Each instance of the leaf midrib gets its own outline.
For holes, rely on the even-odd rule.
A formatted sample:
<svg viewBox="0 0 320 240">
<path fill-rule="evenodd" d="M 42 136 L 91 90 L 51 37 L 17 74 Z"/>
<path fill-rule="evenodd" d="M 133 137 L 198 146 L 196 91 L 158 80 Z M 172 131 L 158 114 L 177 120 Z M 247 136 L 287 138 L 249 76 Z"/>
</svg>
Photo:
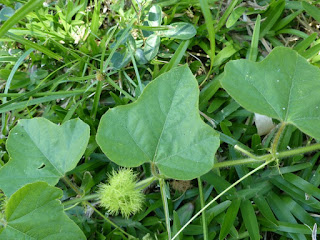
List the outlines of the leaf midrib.
<svg viewBox="0 0 320 240">
<path fill-rule="evenodd" d="M 285 122 L 288 121 L 289 113 L 290 106 L 291 104 L 292 90 L 294 87 L 294 82 L 296 75 L 297 68 L 297 64 L 299 59 L 297 55 L 296 57 L 295 70 L 292 76 L 291 81 L 291 85 L 288 98 L 287 110 L 286 115 L 284 119 Z"/>
<path fill-rule="evenodd" d="M 178 82 L 174 91 L 173 97 L 171 101 L 170 107 L 169 109 L 163 125 L 163 127 L 160 134 L 158 141 L 153 157 L 152 162 L 156 162 L 155 161 L 160 144 L 162 137 L 163 134 L 166 127 L 167 122 L 168 118 L 168 117 L 170 114 L 173 104 L 174 101 L 177 95 L 176 96 L 177 88 L 178 90 L 182 79 L 184 78 L 182 77 L 180 77 Z"/>
<path fill-rule="evenodd" d="M 46 155 L 40 148 L 36 143 L 32 137 L 30 135 L 25 129 L 26 128 L 21 127 L 22 130 L 23 128 L 23 130 L 27 135 L 34 145 L 44 157 L 50 164 L 60 175 L 61 176 L 65 175 L 64 174 L 63 172 L 62 174 L 50 160 L 49 157 L 46 156 Z"/>
<path fill-rule="evenodd" d="M 8 224 L 6 227 L 6 228 L 10 228 L 28 237 L 29 238 L 36 240 L 37 240 L 37 239 L 19 230 L 13 227 Z M 0 235 L 1 237 L 1 233 Z"/>
</svg>

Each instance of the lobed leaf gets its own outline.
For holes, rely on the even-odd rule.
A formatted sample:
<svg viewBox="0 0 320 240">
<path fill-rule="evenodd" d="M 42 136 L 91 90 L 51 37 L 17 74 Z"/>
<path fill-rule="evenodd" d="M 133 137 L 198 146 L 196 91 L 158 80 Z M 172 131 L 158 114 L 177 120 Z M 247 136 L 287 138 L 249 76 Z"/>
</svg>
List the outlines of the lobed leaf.
<svg viewBox="0 0 320 240">
<path fill-rule="evenodd" d="M 320 130 L 319 126 L 320 114 L 320 101 L 319 97 L 320 85 L 320 70 L 316 67 L 308 63 L 307 60 L 291 49 L 282 47 L 276 47 L 262 62 L 257 63 L 247 60 L 237 60 L 229 62 L 225 68 L 225 75 L 221 80 L 221 84 L 226 91 L 241 105 L 248 110 L 257 113 L 271 117 L 296 126 L 303 132 L 317 139 L 320 139 Z"/>
<path fill-rule="evenodd" d="M 26 184 L 38 181 L 44 181 L 54 186 L 63 175 L 67 172 L 75 168 L 86 148 L 89 138 L 89 126 L 80 120 L 76 119 L 68 121 L 60 126 L 54 124 L 48 120 L 43 118 L 19 120 L 18 125 L 11 130 L 7 140 L 7 149 L 12 159 L 0 169 L 0 187 L 8 197 L 21 187 Z"/>
<path fill-rule="evenodd" d="M 5 211 L 6 225 L 2 232 L 0 232 L 0 239 L 12 240 L 23 239 L 33 239 L 68 240 L 72 240 L 76 239 L 81 240 L 86 238 L 85 236 L 76 224 L 71 220 L 70 220 L 64 212 L 63 207 L 58 199 L 62 197 L 63 193 L 60 189 L 50 186 L 44 182 L 37 182 L 26 185 L 13 194 L 7 202 Z"/>
<path fill-rule="evenodd" d="M 198 110 L 198 104 L 199 92 L 197 82 L 191 72 L 185 65 L 181 67 L 175 68 L 152 81 L 145 89 L 137 101 L 131 104 L 110 109 L 101 119 L 97 134 L 97 143 L 105 154 L 113 161 L 119 165 L 127 167 L 136 167 L 146 162 L 150 162 L 154 164 L 159 168 L 160 172 L 170 178 L 183 179 L 192 179 L 201 175 L 207 172 L 212 168 L 213 164 L 214 155 L 219 145 L 219 135 L 210 127 L 201 120 Z"/>
</svg>

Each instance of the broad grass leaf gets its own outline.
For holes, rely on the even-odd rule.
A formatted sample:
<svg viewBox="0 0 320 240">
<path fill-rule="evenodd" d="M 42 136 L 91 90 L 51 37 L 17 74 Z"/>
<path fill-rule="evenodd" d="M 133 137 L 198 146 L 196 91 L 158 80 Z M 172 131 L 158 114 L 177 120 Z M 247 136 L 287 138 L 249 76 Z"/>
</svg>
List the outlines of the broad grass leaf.
<svg viewBox="0 0 320 240">
<path fill-rule="evenodd" d="M 8 137 L 6 146 L 11 158 L 9 162 L 0 169 L 0 187 L 8 197 L 21 187 L 26 184 L 38 181 L 44 181 L 54 186 L 63 175 L 67 172 L 75 168 L 86 148 L 89 138 L 89 126 L 80 120 L 76 119 L 68 121 L 60 126 L 56 125 L 44 118 L 36 118 L 30 119 L 20 120 L 17 125 L 11 131 Z"/>
<path fill-rule="evenodd" d="M 247 229 L 251 240 L 259 240 L 260 238 L 259 226 L 258 223 L 256 215 L 254 209 L 250 200 L 243 200 L 240 206 L 240 208 L 243 220 Z"/>
<path fill-rule="evenodd" d="M 225 75 L 221 80 L 221 84 L 226 91 L 241 105 L 248 110 L 257 113 L 271 117 L 296 126 L 303 132 L 317 139 L 320 139 L 320 130 L 319 126 L 320 116 L 320 100 L 319 96 L 320 86 L 320 70 L 316 67 L 311 65 L 301 56 L 296 52 L 288 48 L 278 47 L 273 50 L 262 62 L 257 63 L 247 60 L 240 60 L 230 61 L 225 68 Z"/>
<path fill-rule="evenodd" d="M 225 239 L 231 230 L 232 226 L 233 226 L 237 216 L 241 202 L 241 199 L 234 199 L 231 204 L 227 211 L 221 226 L 221 228 L 219 236 L 219 240 Z"/>
<path fill-rule="evenodd" d="M 278 219 L 280 221 L 287 225 L 293 225 L 294 227 L 290 229 L 282 228 L 280 228 L 280 224 L 283 225 L 279 222 L 277 222 L 278 227 L 277 225 L 278 230 L 285 232 L 288 232 L 292 239 L 296 239 L 303 240 L 307 238 L 304 235 L 299 233 L 299 231 L 295 231 L 294 229 L 298 226 L 297 221 L 293 215 L 291 214 L 289 206 L 282 200 L 280 196 L 272 191 L 267 195 L 267 200 L 272 210 Z"/>
<path fill-rule="evenodd" d="M 198 108 L 199 91 L 197 82 L 190 70 L 185 66 L 175 68 L 157 78 L 147 85 L 139 99 L 131 104 L 110 109 L 101 119 L 97 134 L 97 143 L 105 154 L 113 161 L 119 165 L 127 167 L 135 167 L 147 162 L 153 162 L 165 176 L 172 178 L 185 180 L 195 178 L 207 172 L 212 168 L 213 164 L 214 155 L 219 145 L 219 135 L 210 127 L 202 121 L 199 115 Z"/>
<path fill-rule="evenodd" d="M 253 198 L 254 202 L 256 205 L 259 211 L 266 219 L 269 222 L 275 225 L 277 225 L 277 220 L 274 215 L 269 205 L 264 196 L 258 196 Z"/>
<path fill-rule="evenodd" d="M 320 22 L 320 11 L 318 7 L 316 6 L 314 6 L 306 2 L 301 2 L 302 6 L 307 13 L 313 17 L 316 21 Z"/>
<path fill-rule="evenodd" d="M 79 240 L 86 239 L 86 237 L 75 223 L 66 216 L 62 205 L 58 199 L 62 197 L 63 193 L 60 189 L 50 186 L 44 182 L 37 182 L 26 185 L 13 194 L 8 201 L 6 205 L 5 211 L 6 225 L 4 229 L 0 234 L 0 239 L 12 240 L 25 239 L 35 239 L 66 240 Z"/>
<path fill-rule="evenodd" d="M 226 26 L 227 28 L 231 28 L 239 19 L 246 10 L 246 7 L 239 7 L 235 9 L 234 9 L 228 18 L 227 23 L 226 21 Z"/>
<path fill-rule="evenodd" d="M 181 230 L 181 222 L 179 218 L 179 216 L 176 211 L 173 211 L 173 222 L 172 235 L 175 235 L 179 230 L 180 228 Z M 178 240 L 182 240 L 182 236 L 183 238 L 182 234 L 179 234 L 176 239 Z"/>
</svg>

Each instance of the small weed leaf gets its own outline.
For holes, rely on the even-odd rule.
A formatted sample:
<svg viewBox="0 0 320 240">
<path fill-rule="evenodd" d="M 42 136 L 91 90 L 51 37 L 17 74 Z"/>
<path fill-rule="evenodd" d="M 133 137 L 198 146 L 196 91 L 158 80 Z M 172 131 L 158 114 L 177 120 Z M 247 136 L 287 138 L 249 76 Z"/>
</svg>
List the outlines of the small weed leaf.
<svg viewBox="0 0 320 240">
<path fill-rule="evenodd" d="M 196 34 L 197 32 L 195 28 L 192 24 L 183 22 L 177 22 L 179 23 L 174 23 L 170 25 L 168 25 L 169 29 L 170 30 L 160 31 L 159 32 L 160 36 L 165 37 L 173 38 L 177 39 L 186 40 L 193 38 Z"/>
<path fill-rule="evenodd" d="M 144 53 L 147 60 L 152 60 L 157 54 L 159 50 L 160 42 L 160 37 L 154 34 L 151 34 L 146 40 L 144 49 Z"/>
<path fill-rule="evenodd" d="M 248 110 L 257 113 L 265 115 L 296 126 L 303 132 L 317 139 L 320 139 L 320 130 L 319 126 L 320 118 L 320 100 L 319 96 L 320 88 L 320 70 L 316 67 L 308 63 L 307 60 L 291 49 L 282 47 L 277 47 L 268 55 L 266 59 L 259 63 L 257 63 L 247 60 L 237 60 L 229 62 L 225 68 L 225 74 L 221 81 L 223 88 L 241 105 Z"/>
<path fill-rule="evenodd" d="M 67 216 L 64 212 L 63 207 L 58 199 L 63 195 L 62 190 L 51 186 L 44 182 L 36 182 L 25 186 L 20 189 L 10 197 L 5 209 L 6 226 L 0 234 L 0 239 L 12 240 L 23 239 L 43 239 L 58 240 L 62 239 L 67 240 L 79 240 L 86 239 L 86 237 L 75 223 L 67 217 Z"/>
<path fill-rule="evenodd" d="M 0 187 L 8 197 L 21 187 L 26 184 L 38 181 L 44 181 L 54 186 L 63 175 L 67 172 L 73 169 L 77 164 L 86 149 L 90 134 L 90 130 L 88 125 L 78 119 L 71 120 L 59 126 L 43 118 L 33 118 L 35 119 L 20 120 L 17 126 L 12 129 L 7 140 L 7 149 L 12 159 L 0 169 Z"/>
<path fill-rule="evenodd" d="M 160 26 L 162 21 L 162 10 L 160 6 L 158 5 L 153 5 L 150 9 L 148 13 L 148 25 L 153 27 Z"/>
<path fill-rule="evenodd" d="M 152 162 L 159 168 L 160 172 L 168 177 L 183 180 L 188 180 L 199 176 L 207 172 L 212 168 L 213 164 L 214 155 L 219 145 L 219 135 L 210 127 L 201 120 L 198 110 L 198 104 L 199 92 L 197 82 L 188 67 L 184 66 L 175 68 L 155 79 L 147 86 L 138 100 L 131 104 L 110 109 L 101 119 L 97 134 L 97 142 L 105 154 L 113 161 L 122 166 L 129 167 L 135 167 L 147 162 Z"/>
</svg>

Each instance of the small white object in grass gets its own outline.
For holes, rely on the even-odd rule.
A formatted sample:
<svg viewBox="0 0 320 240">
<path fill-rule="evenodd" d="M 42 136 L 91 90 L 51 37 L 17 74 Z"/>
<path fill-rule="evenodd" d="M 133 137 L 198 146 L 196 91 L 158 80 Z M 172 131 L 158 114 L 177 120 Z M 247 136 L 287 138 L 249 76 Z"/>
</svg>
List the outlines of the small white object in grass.
<svg viewBox="0 0 320 240">
<path fill-rule="evenodd" d="M 312 240 L 317 240 L 317 224 L 315 223 L 313 227 L 312 234 Z"/>
<path fill-rule="evenodd" d="M 275 125 L 272 120 L 273 119 L 264 115 L 262 115 L 255 113 L 255 122 L 257 129 L 258 133 L 260 136 L 268 134 L 275 126 Z"/>
</svg>

